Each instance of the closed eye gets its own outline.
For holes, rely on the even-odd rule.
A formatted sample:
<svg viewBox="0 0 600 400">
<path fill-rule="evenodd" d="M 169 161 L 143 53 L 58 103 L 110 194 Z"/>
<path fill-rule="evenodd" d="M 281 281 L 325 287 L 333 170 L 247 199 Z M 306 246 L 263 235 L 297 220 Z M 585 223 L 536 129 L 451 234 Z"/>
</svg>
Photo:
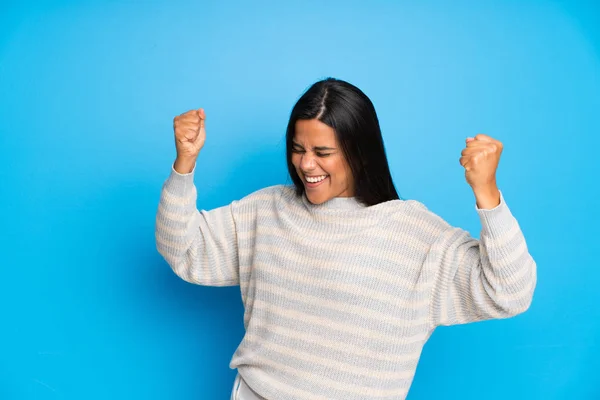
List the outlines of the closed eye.
<svg viewBox="0 0 600 400">
<path fill-rule="evenodd" d="M 317 156 L 322 158 L 330 156 L 333 153 L 326 153 L 328 154 L 322 153 L 315 153 Z M 294 148 L 292 149 L 292 153 L 299 153 L 297 154 L 305 153 L 305 150 Z"/>
</svg>

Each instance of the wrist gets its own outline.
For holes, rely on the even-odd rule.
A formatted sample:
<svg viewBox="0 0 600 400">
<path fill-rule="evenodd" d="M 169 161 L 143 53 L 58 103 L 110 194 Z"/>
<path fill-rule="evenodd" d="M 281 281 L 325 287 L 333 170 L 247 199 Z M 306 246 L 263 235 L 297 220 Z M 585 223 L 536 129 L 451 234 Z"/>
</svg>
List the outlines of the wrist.
<svg viewBox="0 0 600 400">
<path fill-rule="evenodd" d="M 481 209 L 490 209 L 494 208 L 500 204 L 500 194 L 499 190 L 495 184 L 490 186 L 477 188 L 473 188 L 473 192 L 476 199 L 477 207 Z"/>
<path fill-rule="evenodd" d="M 177 173 L 182 174 L 186 174 L 191 173 L 194 169 L 196 162 L 196 158 L 177 157 L 173 165 L 173 168 Z"/>
</svg>

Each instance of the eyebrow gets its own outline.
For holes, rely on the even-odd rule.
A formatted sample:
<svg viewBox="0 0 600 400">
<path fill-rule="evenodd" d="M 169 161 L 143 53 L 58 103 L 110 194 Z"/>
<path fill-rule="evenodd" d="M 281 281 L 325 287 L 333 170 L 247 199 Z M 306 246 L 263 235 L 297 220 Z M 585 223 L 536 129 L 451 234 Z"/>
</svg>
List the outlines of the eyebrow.
<svg viewBox="0 0 600 400">
<path fill-rule="evenodd" d="M 315 150 L 322 151 L 333 150 L 337 150 L 334 148 L 332 148 L 324 146 L 315 146 L 313 149 Z M 295 146 L 305 149 L 304 148 L 303 146 L 299 144 L 294 141 L 293 142 L 292 141 L 294 147 Z"/>
</svg>

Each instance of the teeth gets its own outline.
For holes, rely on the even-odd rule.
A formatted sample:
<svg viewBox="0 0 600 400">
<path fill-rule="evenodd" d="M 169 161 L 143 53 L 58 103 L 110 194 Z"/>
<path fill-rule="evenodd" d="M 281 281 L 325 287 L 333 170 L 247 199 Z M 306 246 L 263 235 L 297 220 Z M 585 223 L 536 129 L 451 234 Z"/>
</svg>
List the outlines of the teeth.
<svg viewBox="0 0 600 400">
<path fill-rule="evenodd" d="M 312 183 L 316 183 L 321 181 L 327 177 L 327 175 L 322 175 L 324 176 L 314 177 L 306 177 L 307 182 Z"/>
</svg>

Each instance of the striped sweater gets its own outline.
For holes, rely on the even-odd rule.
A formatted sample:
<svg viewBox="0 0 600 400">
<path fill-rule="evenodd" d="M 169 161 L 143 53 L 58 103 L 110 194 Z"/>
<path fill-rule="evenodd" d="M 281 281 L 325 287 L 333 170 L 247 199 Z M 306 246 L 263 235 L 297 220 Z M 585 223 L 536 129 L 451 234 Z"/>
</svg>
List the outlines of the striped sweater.
<svg viewBox="0 0 600 400">
<path fill-rule="evenodd" d="M 196 209 L 197 194 L 193 179 L 194 173 L 180 174 L 172 170 L 162 189 L 156 220 L 156 248 L 178 276 L 191 283 L 213 286 L 239 285 L 244 308 L 245 334 L 229 364 L 257 394 L 268 400 L 332 399 L 355 400 L 378 399 L 404 399 L 408 393 L 423 346 L 436 327 L 517 315 L 529 308 L 536 283 L 536 265 L 528 250 L 523 234 L 501 195 L 501 203 L 492 210 L 475 208 L 482 223 L 480 240 L 473 238 L 467 231 L 451 226 L 419 202 L 412 200 L 394 200 L 367 207 L 352 198 L 335 198 L 320 205 L 311 204 L 305 196 L 296 196 L 293 186 L 279 185 L 259 190 L 228 205 L 208 211 Z"/>
</svg>

